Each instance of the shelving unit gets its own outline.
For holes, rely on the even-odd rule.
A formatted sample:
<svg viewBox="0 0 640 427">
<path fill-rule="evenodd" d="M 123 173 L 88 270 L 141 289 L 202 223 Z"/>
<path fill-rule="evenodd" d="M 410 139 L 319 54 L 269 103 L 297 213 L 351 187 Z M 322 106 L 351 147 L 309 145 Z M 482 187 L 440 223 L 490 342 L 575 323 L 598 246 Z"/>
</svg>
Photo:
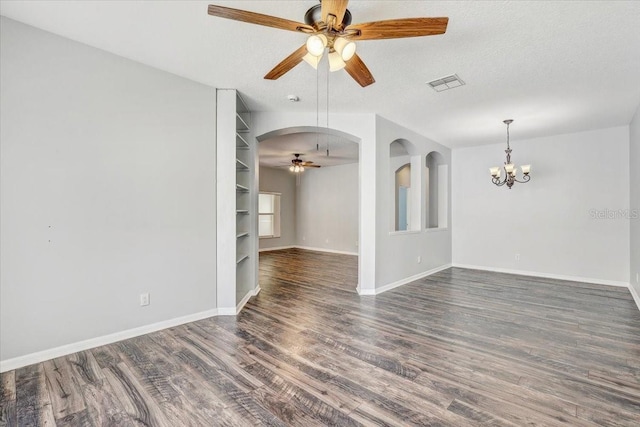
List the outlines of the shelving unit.
<svg viewBox="0 0 640 427">
<path fill-rule="evenodd" d="M 218 232 L 217 257 L 218 307 L 225 312 L 232 312 L 257 286 L 256 280 L 257 264 L 257 199 L 255 161 L 255 141 L 251 131 L 251 113 L 239 93 L 232 89 L 218 89 L 217 94 L 217 171 L 218 191 L 217 226 Z M 235 139 L 235 144 L 230 143 L 230 139 Z M 235 199 L 235 205 L 229 201 Z"/>
</svg>

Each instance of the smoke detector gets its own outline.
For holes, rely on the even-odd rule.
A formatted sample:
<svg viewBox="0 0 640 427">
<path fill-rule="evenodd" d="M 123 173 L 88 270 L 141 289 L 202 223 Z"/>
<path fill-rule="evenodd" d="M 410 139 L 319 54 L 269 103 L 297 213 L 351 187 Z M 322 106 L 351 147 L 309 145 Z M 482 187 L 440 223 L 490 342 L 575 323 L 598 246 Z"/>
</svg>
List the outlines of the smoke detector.
<svg viewBox="0 0 640 427">
<path fill-rule="evenodd" d="M 291 102 L 297 102 L 299 101 L 299 97 L 297 95 L 291 94 L 287 96 L 287 99 Z"/>
<path fill-rule="evenodd" d="M 434 90 L 437 92 L 440 92 L 457 87 L 459 87 L 466 84 L 455 74 L 448 76 L 428 82 L 427 84 Z"/>
</svg>

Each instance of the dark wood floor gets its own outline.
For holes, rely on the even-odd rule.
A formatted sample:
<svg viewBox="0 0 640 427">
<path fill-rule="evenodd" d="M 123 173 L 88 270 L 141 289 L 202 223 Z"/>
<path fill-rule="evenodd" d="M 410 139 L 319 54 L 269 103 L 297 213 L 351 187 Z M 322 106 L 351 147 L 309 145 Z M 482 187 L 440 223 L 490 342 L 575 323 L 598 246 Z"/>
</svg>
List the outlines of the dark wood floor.
<svg viewBox="0 0 640 427">
<path fill-rule="evenodd" d="M 357 269 L 356 257 L 292 250 L 261 253 L 260 268 L 261 294 L 251 300 L 239 316 L 212 318 L 68 356 L 2 374 L 1 425 L 98 426 L 323 425 L 482 425 L 549 426 L 640 425 L 640 314 L 626 289 L 452 268 L 376 297 L 360 297 L 354 292 Z"/>
</svg>

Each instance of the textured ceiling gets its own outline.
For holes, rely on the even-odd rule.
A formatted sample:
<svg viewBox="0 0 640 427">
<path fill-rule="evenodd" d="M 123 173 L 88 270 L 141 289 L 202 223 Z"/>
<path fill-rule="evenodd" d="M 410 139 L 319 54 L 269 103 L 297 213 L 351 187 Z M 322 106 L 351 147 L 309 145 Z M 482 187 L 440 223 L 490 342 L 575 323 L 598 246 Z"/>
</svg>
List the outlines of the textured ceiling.
<svg viewBox="0 0 640 427">
<path fill-rule="evenodd" d="M 496 1 L 466 2 L 444 1 L 352 1 L 348 4 L 355 23 L 403 17 L 448 16 L 450 20 L 446 35 L 396 40 L 358 42 L 358 52 L 376 78 L 376 83 L 363 90 L 344 71 L 329 74 L 330 111 L 376 113 L 452 148 L 505 141 L 503 119 L 513 117 L 512 136 L 514 140 L 628 124 L 640 101 L 640 1 Z M 208 2 L 259 12 L 299 21 L 316 1 L 44 1 L 1 1 L 0 13 L 13 19 L 215 87 L 233 87 L 240 90 L 254 111 L 316 111 L 316 72 L 304 62 L 276 82 L 263 80 L 264 74 L 306 40 L 302 34 L 211 17 L 206 14 Z M 456 72 L 467 85 L 437 94 L 424 83 Z M 299 95 L 299 103 L 291 103 L 285 98 L 289 94 Z"/>
<path fill-rule="evenodd" d="M 303 161 L 311 161 L 320 166 L 327 167 L 358 162 L 359 147 L 357 143 L 349 141 L 338 136 L 306 132 L 270 138 L 259 143 L 259 161 L 262 166 L 286 168 L 290 166 L 295 153 L 300 154 Z M 327 156 L 327 146 L 329 150 L 329 156 Z"/>
</svg>

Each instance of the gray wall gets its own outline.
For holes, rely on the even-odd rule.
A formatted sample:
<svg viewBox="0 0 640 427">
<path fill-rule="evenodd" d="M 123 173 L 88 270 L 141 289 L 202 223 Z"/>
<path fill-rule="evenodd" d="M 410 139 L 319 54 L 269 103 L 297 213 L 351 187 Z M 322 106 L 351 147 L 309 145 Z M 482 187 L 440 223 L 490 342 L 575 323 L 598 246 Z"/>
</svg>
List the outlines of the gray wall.
<svg viewBox="0 0 640 427">
<path fill-rule="evenodd" d="M 0 356 L 3 360 L 91 338 L 215 308 L 215 90 L 69 40 L 2 18 L 0 27 L 1 157 L 1 197 Z M 139 293 L 151 292 L 151 306 L 139 307 Z"/>
<path fill-rule="evenodd" d="M 425 192 L 426 155 L 433 151 L 441 153 L 445 163 L 451 164 L 451 150 L 395 123 L 376 115 L 376 138 L 377 146 L 376 165 L 377 169 L 376 198 L 376 288 L 392 285 L 410 277 L 421 275 L 433 269 L 445 266 L 451 263 L 451 229 L 426 230 Z M 417 217 L 419 225 L 409 231 L 391 232 L 394 228 L 395 182 L 394 173 L 398 166 L 395 162 L 397 158 L 390 158 L 390 144 L 399 138 L 411 144 L 409 151 L 412 160 L 411 197 L 419 196 L 419 202 L 415 205 L 417 210 L 412 213 L 412 223 Z M 451 209 L 447 209 L 450 215 Z"/>
<path fill-rule="evenodd" d="M 358 201 L 359 171 L 358 163 L 314 169 L 307 168 L 301 176 L 296 199 L 297 233 L 297 246 L 323 249 L 358 254 L 359 205 Z"/>
<path fill-rule="evenodd" d="M 640 274 L 640 218 L 636 215 L 640 215 L 640 107 L 639 107 L 630 125 L 630 160 L 629 164 L 630 170 L 630 202 L 632 217 L 630 227 L 630 282 L 634 289 L 637 297 L 640 297 L 640 280 L 638 277 Z M 640 305 L 640 300 L 636 302 Z"/>
<path fill-rule="evenodd" d="M 504 163 L 504 143 L 453 150 L 453 207 L 454 235 L 453 262 L 458 264 L 616 282 L 621 285 L 629 282 L 629 220 L 623 217 L 610 218 L 607 211 L 626 210 L 629 205 L 629 163 L 625 160 L 629 149 L 629 132 L 627 126 L 526 140 L 517 140 L 517 129 L 512 128 L 512 159 L 516 165 L 532 164 L 532 180 L 525 184 L 517 184 L 510 190 L 504 187 L 497 187 L 491 183 L 489 168 Z M 516 260 L 515 254 L 520 254 L 520 261 Z"/>
<path fill-rule="evenodd" d="M 259 183 L 260 191 L 273 192 L 281 193 L 281 236 L 278 238 L 264 238 L 259 240 L 259 250 L 291 246 L 296 245 L 296 180 L 294 175 L 286 169 L 281 169 L 265 167 L 259 167 Z"/>
</svg>

